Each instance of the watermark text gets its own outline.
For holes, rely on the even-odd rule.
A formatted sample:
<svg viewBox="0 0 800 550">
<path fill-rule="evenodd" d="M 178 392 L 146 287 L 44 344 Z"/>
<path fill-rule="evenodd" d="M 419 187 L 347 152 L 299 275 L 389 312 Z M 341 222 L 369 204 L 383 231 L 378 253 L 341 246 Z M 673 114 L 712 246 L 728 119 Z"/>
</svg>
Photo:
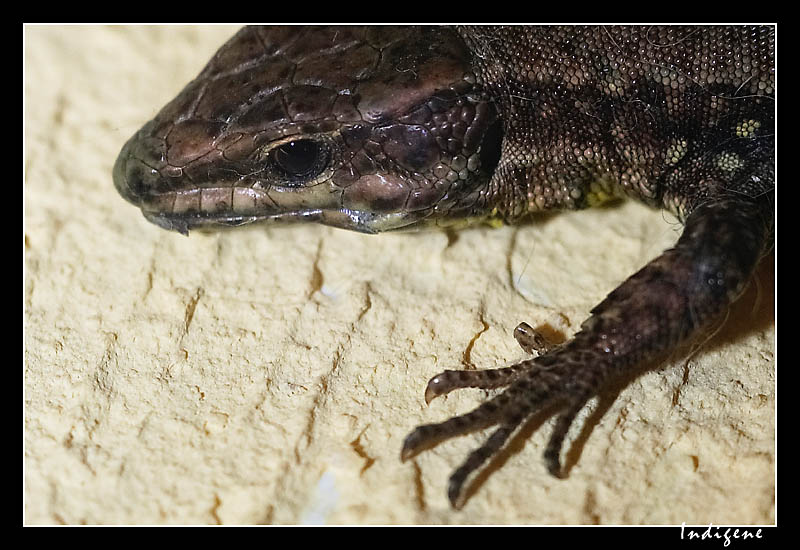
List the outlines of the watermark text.
<svg viewBox="0 0 800 550">
<path fill-rule="evenodd" d="M 720 527 L 709 524 L 707 528 L 699 527 L 686 527 L 685 521 L 681 525 L 681 540 L 700 540 L 717 539 L 723 541 L 723 547 L 727 547 L 735 540 L 762 539 L 762 528 L 744 528 Z"/>
</svg>

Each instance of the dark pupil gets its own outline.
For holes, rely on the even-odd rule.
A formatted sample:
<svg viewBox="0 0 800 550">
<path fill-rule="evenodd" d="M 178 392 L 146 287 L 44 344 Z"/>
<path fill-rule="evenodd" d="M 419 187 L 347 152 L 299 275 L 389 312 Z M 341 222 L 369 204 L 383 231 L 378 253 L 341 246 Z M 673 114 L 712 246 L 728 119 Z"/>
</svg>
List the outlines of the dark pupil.
<svg viewBox="0 0 800 550">
<path fill-rule="evenodd" d="M 295 176 L 304 176 L 312 172 L 316 167 L 320 154 L 320 148 L 318 144 L 311 140 L 298 140 L 287 143 L 276 148 L 274 152 L 274 158 L 279 167 L 284 170 L 287 174 Z"/>
</svg>

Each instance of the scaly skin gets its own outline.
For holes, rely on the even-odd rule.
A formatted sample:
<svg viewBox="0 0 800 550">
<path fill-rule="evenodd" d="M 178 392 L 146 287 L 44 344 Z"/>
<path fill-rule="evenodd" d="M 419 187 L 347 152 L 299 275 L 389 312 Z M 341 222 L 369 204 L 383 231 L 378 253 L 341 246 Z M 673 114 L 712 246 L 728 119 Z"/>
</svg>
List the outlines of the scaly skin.
<svg viewBox="0 0 800 550">
<path fill-rule="evenodd" d="M 518 365 L 489 371 L 447 371 L 429 380 L 425 401 L 462 387 L 507 388 L 468 414 L 415 429 L 405 440 L 401 455 L 404 460 L 451 437 L 495 425 L 495 433 L 452 474 L 447 494 L 455 507 L 460 506 L 467 477 L 500 449 L 524 420 L 546 408 L 559 416 L 544 455 L 549 472 L 562 476 L 559 455 L 566 432 L 581 407 L 611 379 L 703 332 L 743 292 L 758 261 L 772 246 L 774 226 L 774 29 L 770 27 L 400 27 L 245 28 L 221 48 L 200 75 L 125 145 L 114 168 L 114 184 L 124 197 L 141 208 L 146 218 L 165 228 L 181 231 L 266 221 L 312 221 L 364 232 L 482 221 L 511 223 L 537 211 L 586 208 L 622 196 L 674 212 L 686 225 L 675 247 L 664 252 L 608 295 L 570 340 Z M 542 347 L 524 326 L 516 334 L 524 348 Z"/>
</svg>

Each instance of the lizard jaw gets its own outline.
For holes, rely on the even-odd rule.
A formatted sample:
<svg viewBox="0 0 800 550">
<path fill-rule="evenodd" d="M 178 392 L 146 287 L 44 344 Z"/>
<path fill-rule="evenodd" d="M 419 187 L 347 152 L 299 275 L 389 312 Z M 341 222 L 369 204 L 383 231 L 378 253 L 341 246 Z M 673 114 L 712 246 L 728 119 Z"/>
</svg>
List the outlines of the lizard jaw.
<svg viewBox="0 0 800 550">
<path fill-rule="evenodd" d="M 423 221 L 426 216 L 424 213 L 388 213 L 384 214 L 346 209 L 306 209 L 294 211 L 256 214 L 211 214 L 200 212 L 168 213 L 161 211 L 152 211 L 142 208 L 145 219 L 164 229 L 176 231 L 187 236 L 190 230 L 218 230 L 225 227 L 233 228 L 254 223 L 290 223 L 315 222 L 334 227 L 347 229 L 367 234 L 375 234 L 383 231 L 408 229 Z"/>
</svg>

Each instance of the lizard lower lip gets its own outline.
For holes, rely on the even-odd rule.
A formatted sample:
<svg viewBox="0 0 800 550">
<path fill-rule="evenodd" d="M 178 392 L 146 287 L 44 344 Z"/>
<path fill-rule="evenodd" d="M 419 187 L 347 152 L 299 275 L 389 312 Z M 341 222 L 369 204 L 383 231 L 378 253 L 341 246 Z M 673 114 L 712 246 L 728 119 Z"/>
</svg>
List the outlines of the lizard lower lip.
<svg viewBox="0 0 800 550">
<path fill-rule="evenodd" d="M 213 225 L 235 227 L 252 223 L 259 220 L 259 217 L 253 216 L 239 216 L 235 215 L 227 216 L 208 216 L 201 214 L 168 214 L 157 212 L 150 212 L 143 210 L 143 214 L 146 219 L 152 223 L 164 229 L 177 231 L 182 234 L 187 235 L 189 230 Z"/>
<path fill-rule="evenodd" d="M 315 222 L 323 215 L 321 210 L 305 210 L 301 211 L 254 215 L 229 213 L 225 214 L 211 214 L 199 212 L 169 213 L 158 211 L 149 211 L 143 208 L 142 212 L 145 218 L 152 223 L 164 229 L 176 231 L 187 236 L 189 230 L 206 228 L 215 229 L 222 227 L 236 227 L 258 222 Z"/>
<path fill-rule="evenodd" d="M 230 213 L 208 213 L 193 211 L 170 213 L 144 207 L 141 211 L 147 220 L 163 229 L 172 230 L 188 236 L 189 230 L 200 229 L 218 229 L 222 227 L 236 227 L 253 223 L 319 223 L 369 234 L 391 230 L 403 230 L 413 227 L 424 218 L 425 214 L 413 215 L 402 213 L 380 215 L 345 209 L 309 209 L 286 212 L 262 213 L 258 215 Z"/>
</svg>

